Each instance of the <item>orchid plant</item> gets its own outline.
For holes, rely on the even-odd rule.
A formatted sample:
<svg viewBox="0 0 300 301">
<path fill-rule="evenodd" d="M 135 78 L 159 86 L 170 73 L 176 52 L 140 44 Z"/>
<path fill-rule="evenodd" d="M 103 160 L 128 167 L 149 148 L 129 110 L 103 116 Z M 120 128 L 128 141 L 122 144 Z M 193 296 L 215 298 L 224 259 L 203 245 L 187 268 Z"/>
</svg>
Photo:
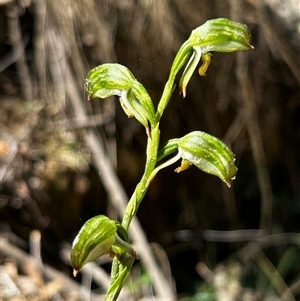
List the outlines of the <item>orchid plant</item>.
<svg viewBox="0 0 300 301">
<path fill-rule="evenodd" d="M 127 205 L 122 222 L 114 221 L 103 215 L 93 217 L 84 224 L 73 242 L 71 254 L 71 262 L 74 267 L 74 277 L 84 265 L 107 253 L 113 258 L 113 262 L 111 274 L 111 285 L 107 292 L 105 300 L 109 301 L 116 300 L 129 274 L 133 263 L 138 256 L 129 241 L 127 231 L 152 180 L 160 170 L 180 160 L 180 166 L 174 170 L 178 173 L 184 171 L 192 165 L 207 173 L 217 176 L 229 187 L 237 172 L 234 155 L 230 149 L 219 139 L 207 133 L 199 131 L 192 132 L 180 138 L 173 138 L 160 146 L 160 121 L 164 112 L 175 89 L 175 79 L 180 70 L 185 66 L 179 82 L 179 93 L 186 97 L 186 89 L 192 75 L 201 61 L 203 61 L 198 71 L 201 76 L 205 75 L 212 58 L 211 52 L 232 52 L 240 50 L 247 50 L 253 48 L 250 43 L 251 36 L 247 26 L 224 18 L 210 20 L 193 30 L 189 38 L 180 48 L 172 64 L 169 77 L 156 109 L 146 89 L 134 76 L 129 69 L 122 65 L 115 63 L 100 65 L 89 72 L 86 79 L 86 88 L 89 99 L 98 98 L 105 98 L 118 95 L 121 105 L 128 117 L 134 117 L 144 126 L 147 137 L 146 159 L 144 173 L 140 181 L 137 185 Z M 166 156 L 173 156 L 168 160 L 161 162 Z"/>
</svg>

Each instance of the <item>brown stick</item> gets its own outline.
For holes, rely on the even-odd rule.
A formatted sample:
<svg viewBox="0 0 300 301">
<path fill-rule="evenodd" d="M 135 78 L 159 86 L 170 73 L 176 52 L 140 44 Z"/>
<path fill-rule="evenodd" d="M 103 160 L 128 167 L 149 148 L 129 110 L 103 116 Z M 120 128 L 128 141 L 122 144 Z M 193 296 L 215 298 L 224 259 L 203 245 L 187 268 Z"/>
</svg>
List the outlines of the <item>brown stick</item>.
<svg viewBox="0 0 300 301">
<path fill-rule="evenodd" d="M 60 279 L 61 283 L 63 283 L 63 287 L 65 287 L 75 292 L 79 295 L 83 295 L 87 296 L 91 295 L 95 301 L 97 295 L 94 294 L 85 288 L 83 288 L 78 284 L 67 276 L 51 267 L 45 264 L 43 271 L 43 275 L 47 278 L 51 280 L 56 279 Z M 15 259 L 20 266 L 27 262 L 35 262 L 35 258 L 31 256 L 12 245 L 4 238 L 0 237 L 0 253 L 7 257 Z"/>
</svg>

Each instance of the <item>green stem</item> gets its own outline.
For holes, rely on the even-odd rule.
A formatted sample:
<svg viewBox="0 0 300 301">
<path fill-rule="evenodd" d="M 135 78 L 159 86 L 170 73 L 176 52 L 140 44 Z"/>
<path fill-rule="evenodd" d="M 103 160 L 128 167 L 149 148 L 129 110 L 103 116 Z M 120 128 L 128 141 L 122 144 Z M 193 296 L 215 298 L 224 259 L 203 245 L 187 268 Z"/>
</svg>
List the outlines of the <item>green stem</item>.
<svg viewBox="0 0 300 301">
<path fill-rule="evenodd" d="M 192 51 L 192 47 L 187 40 L 181 47 L 178 52 L 173 62 L 169 76 L 169 78 L 166 84 L 161 98 L 157 108 L 156 117 L 157 122 L 156 126 L 152 128 L 151 133 L 148 137 L 146 156 L 147 154 L 145 169 L 144 173 L 140 181 L 132 195 L 131 199 L 129 201 L 125 211 L 122 223 L 123 227 L 127 230 L 130 224 L 133 217 L 136 213 L 141 202 L 148 188 L 148 183 L 149 178 L 155 167 L 157 160 L 157 155 L 159 144 L 160 135 L 159 126 L 159 122 L 173 92 L 174 88 L 174 83 L 176 76 L 179 71 L 183 66 L 190 55 Z"/>
<path fill-rule="evenodd" d="M 133 218 L 136 213 L 141 202 L 148 188 L 147 183 L 150 175 L 154 169 L 156 163 L 160 136 L 159 123 L 158 122 L 156 126 L 152 128 L 151 135 L 148 136 L 146 156 L 147 156 L 146 161 L 145 170 L 141 180 L 137 186 L 132 196 L 127 205 L 124 215 L 122 223 L 123 226 L 127 231 Z M 116 300 L 123 285 L 120 284 L 120 279 L 121 275 L 128 277 L 130 270 L 131 266 L 129 267 L 124 262 L 120 261 L 115 257 L 113 261 L 111 273 L 111 284 L 104 301 L 112 301 Z M 125 268 L 129 272 L 123 275 Z M 132 260 L 131 264 L 132 265 L 133 261 Z"/>
<path fill-rule="evenodd" d="M 132 196 L 127 205 L 124 215 L 122 223 L 123 227 L 127 230 L 130 224 L 133 217 L 136 213 L 141 202 L 148 188 L 147 183 L 150 175 L 154 169 L 156 163 L 160 137 L 159 122 L 152 130 L 151 134 L 148 138 L 147 145 L 145 170 L 140 182 L 136 187 L 135 191 L 133 192 Z"/>
<path fill-rule="evenodd" d="M 158 122 L 159 122 L 166 107 L 167 106 L 173 91 L 174 91 L 175 86 L 174 85 L 175 79 L 177 74 L 186 62 L 188 58 L 193 50 L 191 45 L 190 44 L 189 40 L 187 40 L 181 47 L 177 53 L 177 54 L 173 62 L 169 76 L 169 78 L 164 88 L 164 89 L 160 102 L 159 102 L 156 114 L 156 118 Z"/>
<path fill-rule="evenodd" d="M 177 73 L 183 66 L 192 51 L 192 47 L 190 46 L 189 42 L 185 42 L 179 50 L 172 65 L 169 77 L 164 89 L 160 102 L 159 102 L 156 114 L 155 127 L 151 121 L 151 132 L 148 136 L 147 144 L 145 169 L 142 177 L 131 197 L 127 205 L 122 222 L 123 226 L 127 231 L 133 218 L 137 212 L 139 206 L 148 189 L 149 179 L 154 169 L 157 162 L 157 157 L 159 145 L 160 137 L 159 122 L 173 92 L 175 87 L 174 83 Z M 122 262 L 119 262 L 117 258 L 114 258 L 111 276 L 112 282 L 105 299 L 107 301 L 116 300 L 122 286 L 119 279 L 122 275 L 126 278 L 129 274 L 131 266 L 129 267 Z"/>
</svg>

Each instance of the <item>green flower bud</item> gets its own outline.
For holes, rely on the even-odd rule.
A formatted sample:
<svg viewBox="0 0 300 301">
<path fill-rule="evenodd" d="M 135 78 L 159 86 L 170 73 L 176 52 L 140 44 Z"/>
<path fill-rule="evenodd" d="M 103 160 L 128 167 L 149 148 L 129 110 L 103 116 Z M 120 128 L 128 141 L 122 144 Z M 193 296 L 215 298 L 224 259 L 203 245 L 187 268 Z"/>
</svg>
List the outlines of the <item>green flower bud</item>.
<svg viewBox="0 0 300 301">
<path fill-rule="evenodd" d="M 199 70 L 199 75 L 204 75 L 211 61 L 211 56 L 210 52 L 214 51 L 219 52 L 232 52 L 242 50 L 247 50 L 254 47 L 250 44 L 251 36 L 248 26 L 223 18 L 210 20 L 194 30 L 192 32 L 187 42 L 188 42 L 189 47 L 185 46 L 185 52 L 189 53 L 187 49 L 191 49 L 192 53 L 188 63 L 181 77 L 179 85 L 179 91 L 185 98 L 187 85 L 201 58 L 203 63 Z M 184 59 L 188 59 L 185 54 Z"/>
<path fill-rule="evenodd" d="M 96 98 L 106 98 L 112 96 L 119 96 L 122 107 L 129 118 L 130 117 L 135 117 L 140 123 L 144 125 L 148 134 L 149 134 L 149 127 L 148 122 L 150 122 L 151 127 L 155 127 L 156 123 L 154 107 L 150 97 L 146 90 L 141 83 L 140 84 L 129 70 L 129 69 L 122 65 L 118 64 L 103 64 L 93 69 L 88 73 L 85 84 L 89 99 Z"/>
<path fill-rule="evenodd" d="M 126 231 L 119 222 L 111 220 L 107 217 L 103 215 L 98 215 L 88 220 L 82 227 L 78 234 L 75 238 L 72 246 L 71 255 L 71 262 L 74 269 L 73 274 L 75 277 L 86 263 L 94 261 L 99 257 L 107 253 L 111 256 L 116 256 L 120 258 L 122 254 L 127 253 L 133 257 L 137 258 L 135 250 L 127 243 L 128 237 Z"/>
</svg>

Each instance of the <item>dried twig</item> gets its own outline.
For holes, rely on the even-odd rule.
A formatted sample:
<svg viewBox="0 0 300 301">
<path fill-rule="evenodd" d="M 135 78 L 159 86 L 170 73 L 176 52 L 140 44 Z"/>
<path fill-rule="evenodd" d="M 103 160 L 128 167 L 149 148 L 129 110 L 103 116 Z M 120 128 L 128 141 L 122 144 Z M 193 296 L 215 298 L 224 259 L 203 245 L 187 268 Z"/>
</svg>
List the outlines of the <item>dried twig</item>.
<svg viewBox="0 0 300 301">
<path fill-rule="evenodd" d="M 203 231 L 203 237 L 206 241 L 223 242 L 228 242 L 228 243 L 244 241 L 252 241 L 256 240 L 265 235 L 265 231 L 263 230 L 256 230 L 252 229 L 250 230 L 241 230 L 225 231 L 207 230 Z"/>
<path fill-rule="evenodd" d="M 239 52 L 237 55 L 236 77 L 239 84 L 242 100 L 242 110 L 245 110 L 247 115 L 246 124 L 250 139 L 254 161 L 255 161 L 257 176 L 261 194 L 261 210 L 260 229 L 263 230 L 270 231 L 272 215 L 272 198 L 273 198 L 269 174 L 268 175 L 267 164 L 260 128 L 258 123 L 257 106 L 253 84 L 248 72 L 248 65 L 247 56 L 243 53 Z M 237 7 L 235 1 L 231 1 L 232 19 L 235 20 L 241 15 L 240 12 L 242 10 L 241 1 Z"/>
<path fill-rule="evenodd" d="M 291 26 L 290 30 L 294 29 L 296 35 L 295 40 L 299 48 L 299 29 L 297 30 L 300 21 L 299 14 L 299 2 L 295 1 L 289 1 L 285 3 L 278 1 L 271 1 L 267 0 L 263 1 L 258 1 L 248 0 L 251 4 L 255 6 L 259 19 L 262 28 L 265 34 L 265 36 L 270 46 L 270 49 L 274 51 L 278 51 L 292 72 L 299 85 L 300 83 L 300 79 L 299 56 L 298 58 L 296 47 L 291 47 L 286 34 L 285 35 L 282 26 L 286 22 L 291 22 L 289 25 Z M 271 8 L 276 17 L 281 22 L 274 22 L 274 20 L 271 20 L 270 15 L 267 10 Z M 284 6 L 287 13 L 284 20 L 280 20 L 280 17 L 285 13 L 281 11 Z"/>
<path fill-rule="evenodd" d="M 11 43 L 13 49 L 14 55 L 16 58 L 16 66 L 18 71 L 18 75 L 20 80 L 21 93 L 24 98 L 28 100 L 32 100 L 32 86 L 31 79 L 24 52 L 24 43 L 22 39 L 20 28 L 19 17 L 18 12 L 20 8 L 14 5 L 9 11 L 8 16 L 8 27 Z"/>
<path fill-rule="evenodd" d="M 272 285 L 276 290 L 281 298 L 282 301 L 295 301 L 295 299 L 291 292 L 289 288 L 286 284 L 277 270 L 273 265 L 271 262 L 257 244 L 253 243 L 253 247 L 254 251 L 252 254 L 255 260 L 265 274 L 269 279 Z"/>
<path fill-rule="evenodd" d="M 79 284 L 72 280 L 67 276 L 59 272 L 53 268 L 47 265 L 44 265 L 43 276 L 51 280 L 59 279 L 62 285 L 65 289 L 67 291 L 71 290 L 75 292 L 79 295 L 80 294 L 87 294 L 85 295 L 91 294 L 93 301 L 96 297 L 95 293 L 90 293 L 90 290 L 82 289 Z M 9 243 L 7 240 L 0 237 L 0 253 L 7 257 L 12 258 L 17 261 L 18 265 L 23 265 L 31 261 L 34 265 L 35 260 L 33 257 L 22 251 Z"/>
</svg>

